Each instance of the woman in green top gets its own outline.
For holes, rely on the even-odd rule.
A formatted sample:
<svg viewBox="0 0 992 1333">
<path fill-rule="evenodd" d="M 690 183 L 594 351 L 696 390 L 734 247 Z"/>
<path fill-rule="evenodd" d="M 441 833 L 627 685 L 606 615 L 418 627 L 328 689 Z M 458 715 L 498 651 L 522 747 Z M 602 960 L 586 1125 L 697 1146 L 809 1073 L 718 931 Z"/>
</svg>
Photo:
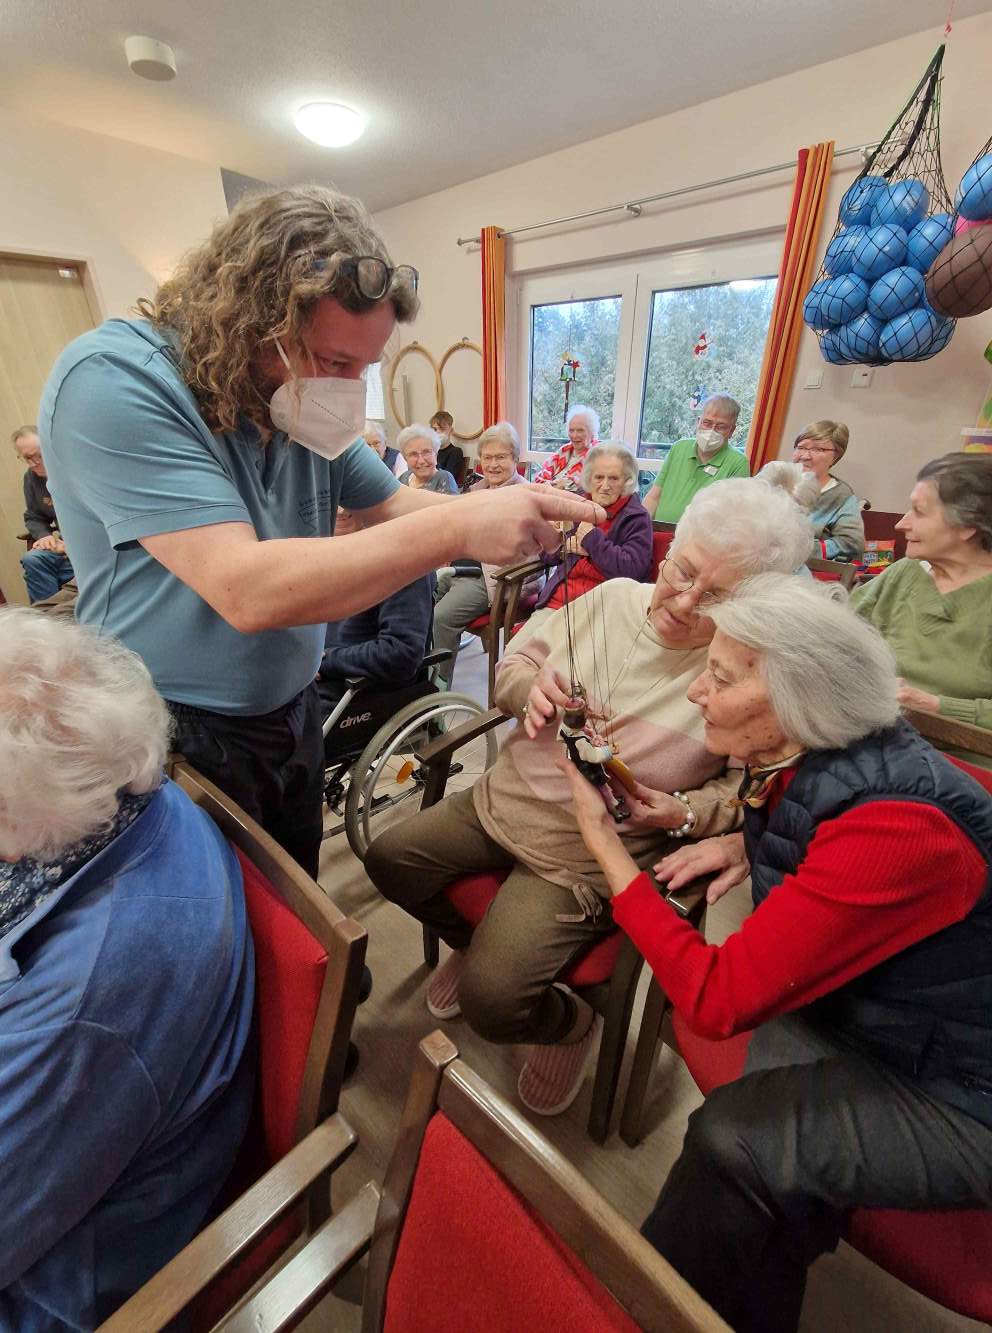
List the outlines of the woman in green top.
<svg viewBox="0 0 992 1333">
<path fill-rule="evenodd" d="M 853 606 L 882 633 L 895 653 L 900 676 L 899 702 L 906 708 L 937 713 L 992 730 L 992 456 L 952 453 L 927 464 L 918 474 L 909 509 L 895 527 L 907 536 L 907 557 L 852 594 Z M 965 756 L 987 767 L 989 761 Z"/>
</svg>

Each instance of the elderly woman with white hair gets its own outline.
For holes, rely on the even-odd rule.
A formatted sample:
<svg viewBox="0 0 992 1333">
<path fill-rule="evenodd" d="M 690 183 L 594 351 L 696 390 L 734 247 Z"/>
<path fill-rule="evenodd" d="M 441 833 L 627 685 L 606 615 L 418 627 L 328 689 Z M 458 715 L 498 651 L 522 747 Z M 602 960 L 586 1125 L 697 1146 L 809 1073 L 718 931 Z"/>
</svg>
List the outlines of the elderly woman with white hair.
<svg viewBox="0 0 992 1333">
<path fill-rule="evenodd" d="M 466 562 L 439 573 L 435 595 L 433 643 L 435 651 L 448 651 L 452 657 L 439 668 L 439 680 L 450 688 L 462 632 L 474 620 L 488 612 L 494 592 L 494 577 L 499 566 Z M 509 421 L 501 421 L 487 428 L 479 438 L 478 464 L 482 477 L 469 488 L 474 492 L 506 488 L 525 483 L 517 468 L 520 457 L 520 440 L 515 427 Z"/>
<path fill-rule="evenodd" d="M 625 578 L 643 581 L 649 577 L 653 551 L 653 530 L 650 516 L 637 495 L 638 474 L 637 461 L 625 443 L 609 441 L 595 446 L 586 455 L 581 477 L 582 490 L 605 510 L 606 518 L 597 525 L 581 522 L 565 541 L 558 567 L 548 580 L 537 604 L 537 610 L 555 610 L 609 579 Z"/>
<path fill-rule="evenodd" d="M 437 466 L 437 458 L 441 443 L 439 435 L 430 427 L 415 423 L 400 431 L 396 441 L 396 446 L 407 465 L 407 470 L 399 476 L 400 483 L 416 490 L 425 490 L 450 495 L 458 495 L 458 487 L 452 474 Z"/>
<path fill-rule="evenodd" d="M 31 610 L 0 612 L 0 1158 L 0 1327 L 7 1329 L 94 1328 L 176 1254 L 201 1226 L 234 1160 L 247 1125 L 253 1094 L 252 1022 L 254 967 L 239 864 L 217 827 L 162 775 L 170 733 L 169 716 L 141 660 L 114 640 Z"/>
<path fill-rule="evenodd" d="M 362 436 L 365 442 L 396 476 L 405 471 L 406 467 L 398 449 L 389 445 L 385 428 L 381 423 L 370 420 L 366 420 Z"/>
<path fill-rule="evenodd" d="M 533 477 L 534 483 L 551 484 L 560 489 L 580 491 L 583 466 L 589 449 L 599 442 L 600 418 L 593 408 L 583 405 L 577 405 L 569 411 L 566 422 L 568 441 L 548 459 Z"/>
<path fill-rule="evenodd" d="M 638 865 L 651 865 L 673 836 L 701 837 L 728 832 L 739 824 L 739 811 L 726 803 L 738 784 L 725 776 L 725 759 L 706 750 L 702 719 L 685 698 L 686 688 L 703 667 L 714 628 L 710 613 L 743 577 L 766 570 L 793 571 L 813 541 L 809 523 L 786 493 L 751 479 L 723 483 L 698 496 L 684 516 L 654 586 L 622 578 L 598 585 L 582 598 L 573 617 L 563 608 L 515 637 L 497 672 L 495 703 L 518 723 L 502 745 L 494 765 L 473 785 L 385 831 L 370 847 L 364 868 L 383 895 L 437 930 L 454 952 L 436 972 L 425 994 L 429 1012 L 443 1021 L 461 1013 L 476 1032 L 491 1041 L 529 1045 L 518 1088 L 522 1102 L 538 1114 L 555 1114 L 571 1105 L 595 1049 L 598 1027 L 590 1004 L 557 980 L 580 955 L 613 928 L 606 879 L 582 842 L 568 799 L 569 788 L 555 761 L 564 753 L 559 728 L 571 700 L 572 682 L 584 688 L 588 714 L 609 737 L 637 782 L 625 798 L 632 817 L 620 826 L 623 844 Z M 465 875 L 496 871 L 506 876 L 482 923 L 474 931 L 447 899 L 446 888 Z"/>
<path fill-rule="evenodd" d="M 750 874 L 754 913 L 720 946 L 712 945 L 673 912 L 618 838 L 597 791 L 568 768 L 581 833 L 609 885 L 614 919 L 633 939 L 690 1029 L 713 1040 L 754 1028 L 743 1078 L 717 1089 L 690 1118 L 683 1149 L 642 1231 L 735 1330 L 795 1330 L 810 1262 L 837 1245 L 846 1212 L 857 1207 L 911 1209 L 989 1207 L 992 1196 L 992 801 L 985 788 L 900 719 L 894 659 L 879 633 L 813 584 L 769 575 L 749 581 L 710 614 L 716 626 L 705 669 L 688 689 L 704 724 L 706 750 L 744 760 L 744 833 L 684 848 L 657 868 L 673 887 L 701 872 L 720 870 L 723 887 Z"/>
</svg>

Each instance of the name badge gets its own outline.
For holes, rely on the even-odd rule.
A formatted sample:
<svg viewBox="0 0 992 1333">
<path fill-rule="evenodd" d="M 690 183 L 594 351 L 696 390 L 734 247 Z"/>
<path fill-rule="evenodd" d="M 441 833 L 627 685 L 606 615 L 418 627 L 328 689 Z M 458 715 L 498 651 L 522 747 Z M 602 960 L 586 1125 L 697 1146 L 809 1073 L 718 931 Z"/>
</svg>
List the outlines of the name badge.
<svg viewBox="0 0 992 1333">
<path fill-rule="evenodd" d="M 703 469 L 705 473 L 711 476 L 717 475 L 719 468 L 713 465 L 706 465 Z"/>
</svg>

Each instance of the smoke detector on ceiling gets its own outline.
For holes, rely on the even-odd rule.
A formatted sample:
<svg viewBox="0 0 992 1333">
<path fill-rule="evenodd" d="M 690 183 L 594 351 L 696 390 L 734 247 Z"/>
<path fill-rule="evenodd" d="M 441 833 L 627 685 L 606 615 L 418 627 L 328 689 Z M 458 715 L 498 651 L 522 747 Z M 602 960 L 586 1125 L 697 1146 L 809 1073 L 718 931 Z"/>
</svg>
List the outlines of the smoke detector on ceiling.
<svg viewBox="0 0 992 1333">
<path fill-rule="evenodd" d="M 125 53 L 130 70 L 137 76 L 154 81 L 167 81 L 173 79 L 176 74 L 175 53 L 170 46 L 151 37 L 132 35 L 125 39 Z"/>
</svg>

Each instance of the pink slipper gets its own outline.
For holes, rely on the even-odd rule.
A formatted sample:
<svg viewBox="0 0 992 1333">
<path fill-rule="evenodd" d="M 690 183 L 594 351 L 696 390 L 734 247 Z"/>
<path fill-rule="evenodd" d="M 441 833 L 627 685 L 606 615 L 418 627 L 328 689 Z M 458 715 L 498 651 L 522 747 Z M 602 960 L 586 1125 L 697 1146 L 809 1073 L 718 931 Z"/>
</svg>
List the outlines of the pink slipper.
<svg viewBox="0 0 992 1333">
<path fill-rule="evenodd" d="M 546 1116 L 555 1116 L 568 1109 L 577 1097 L 588 1069 L 595 1056 L 602 1024 L 601 1019 L 596 1015 L 586 1034 L 577 1042 L 530 1047 L 528 1058 L 521 1071 L 518 1081 L 518 1093 L 523 1104 L 534 1113 Z"/>
<path fill-rule="evenodd" d="M 459 980 L 466 963 L 466 954 L 464 950 L 454 950 L 441 966 L 436 969 L 426 991 L 425 1000 L 427 1009 L 434 1018 L 446 1020 L 459 1016 L 461 1012 L 458 997 Z"/>
</svg>

